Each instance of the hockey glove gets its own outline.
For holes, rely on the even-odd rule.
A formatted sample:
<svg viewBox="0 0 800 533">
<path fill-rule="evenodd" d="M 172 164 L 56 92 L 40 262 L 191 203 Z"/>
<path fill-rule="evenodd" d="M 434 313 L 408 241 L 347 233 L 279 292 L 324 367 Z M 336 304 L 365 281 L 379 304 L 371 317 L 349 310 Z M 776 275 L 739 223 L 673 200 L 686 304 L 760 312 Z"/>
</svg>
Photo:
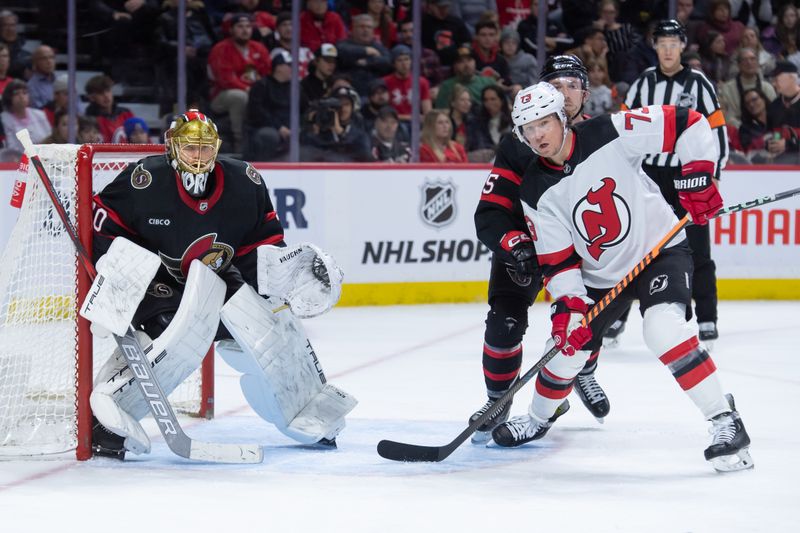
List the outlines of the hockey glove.
<svg viewBox="0 0 800 533">
<path fill-rule="evenodd" d="M 683 166 L 682 177 L 673 181 L 681 204 L 690 215 L 693 222 L 699 225 L 705 225 L 723 206 L 722 198 L 712 178 L 714 167 L 713 163 L 706 161 L 693 161 Z"/>
<path fill-rule="evenodd" d="M 519 231 L 510 231 L 503 236 L 500 243 L 503 250 L 509 253 L 513 261 L 512 265 L 517 273 L 522 276 L 531 276 L 536 274 L 538 270 L 538 265 L 535 248 L 531 239 L 526 233 Z"/>
<path fill-rule="evenodd" d="M 551 320 L 552 324 L 551 335 L 557 348 L 561 349 L 563 353 L 570 356 L 574 355 L 576 351 L 581 349 L 592 337 L 591 329 L 587 326 L 583 326 L 580 322 L 588 311 L 588 304 L 578 297 L 562 297 L 551 305 Z"/>
</svg>

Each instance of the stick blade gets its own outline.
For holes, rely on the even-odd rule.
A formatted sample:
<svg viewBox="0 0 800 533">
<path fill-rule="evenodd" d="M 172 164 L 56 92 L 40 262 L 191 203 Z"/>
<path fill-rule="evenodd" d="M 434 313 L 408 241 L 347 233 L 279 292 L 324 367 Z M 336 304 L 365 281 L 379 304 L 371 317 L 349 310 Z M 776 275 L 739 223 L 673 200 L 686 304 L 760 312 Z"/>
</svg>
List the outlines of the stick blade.
<svg viewBox="0 0 800 533">
<path fill-rule="evenodd" d="M 388 440 L 382 440 L 378 443 L 377 450 L 378 454 L 383 458 L 395 461 L 410 462 L 437 462 L 441 461 L 449 455 L 443 447 L 431 446 L 423 446 L 404 443 Z"/>
<path fill-rule="evenodd" d="M 27 129 L 22 129 L 17 132 L 16 136 L 20 142 L 23 146 L 25 153 L 31 156 L 35 155 L 34 145 Z"/>
<path fill-rule="evenodd" d="M 263 462 L 263 450 L 259 445 L 237 444 L 211 443 L 192 440 L 188 458 L 193 460 L 220 463 L 243 464 L 256 464 Z"/>
</svg>

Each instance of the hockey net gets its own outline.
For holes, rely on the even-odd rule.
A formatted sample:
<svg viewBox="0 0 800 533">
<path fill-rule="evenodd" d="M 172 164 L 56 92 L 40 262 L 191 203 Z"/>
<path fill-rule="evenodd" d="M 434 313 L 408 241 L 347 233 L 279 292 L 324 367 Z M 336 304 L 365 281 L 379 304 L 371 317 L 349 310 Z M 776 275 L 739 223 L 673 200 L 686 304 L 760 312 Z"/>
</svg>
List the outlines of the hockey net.
<svg viewBox="0 0 800 533">
<path fill-rule="evenodd" d="M 90 286 L 89 278 L 78 265 L 77 254 L 32 165 L 30 165 L 23 204 L 5 250 L 0 268 L 0 457 L 65 455 L 74 450 L 78 460 L 91 457 L 91 414 L 89 403 L 93 374 L 114 351 L 114 339 L 92 338 L 88 323 L 77 315 L 77 306 Z M 43 145 L 38 147 L 40 158 L 85 247 L 91 251 L 92 217 L 92 195 L 104 187 L 128 164 L 148 155 L 165 152 L 161 145 Z M 176 411 L 209 418 L 213 415 L 213 354 L 209 354 L 200 369 L 169 396 Z"/>
</svg>

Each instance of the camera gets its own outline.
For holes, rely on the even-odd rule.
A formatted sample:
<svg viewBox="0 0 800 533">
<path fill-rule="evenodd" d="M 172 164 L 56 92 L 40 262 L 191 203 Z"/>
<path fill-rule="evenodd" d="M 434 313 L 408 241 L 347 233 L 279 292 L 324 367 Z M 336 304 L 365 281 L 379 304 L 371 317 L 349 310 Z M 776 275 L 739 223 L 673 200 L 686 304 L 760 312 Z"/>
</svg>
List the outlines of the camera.
<svg viewBox="0 0 800 533">
<path fill-rule="evenodd" d="M 317 104 L 314 120 L 321 130 L 329 130 L 333 128 L 335 121 L 335 115 L 341 108 L 341 103 L 340 98 L 322 98 Z"/>
</svg>

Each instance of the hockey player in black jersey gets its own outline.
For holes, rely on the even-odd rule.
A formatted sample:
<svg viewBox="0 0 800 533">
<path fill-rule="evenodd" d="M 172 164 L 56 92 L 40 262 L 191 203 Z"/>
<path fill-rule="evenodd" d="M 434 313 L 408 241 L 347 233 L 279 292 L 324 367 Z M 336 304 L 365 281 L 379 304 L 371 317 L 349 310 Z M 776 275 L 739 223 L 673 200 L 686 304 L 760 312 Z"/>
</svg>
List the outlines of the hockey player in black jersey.
<svg viewBox="0 0 800 533">
<path fill-rule="evenodd" d="M 519 185 L 526 177 L 526 169 L 535 159 L 535 155 L 513 135 L 508 135 L 500 143 L 492 170 L 485 184 L 475 215 L 475 221 L 478 238 L 493 251 L 488 298 L 490 309 L 486 320 L 482 364 L 488 399 L 485 405 L 473 415 L 470 420 L 478 418 L 510 387 L 520 371 L 522 359 L 522 339 L 527 328 L 528 309 L 542 288 L 541 275 L 519 201 Z M 540 74 L 540 79 L 552 81 L 565 96 L 571 118 L 577 122 L 583 120 L 582 109 L 588 95 L 588 75 L 580 59 L 573 56 L 555 56 L 548 61 Z M 610 405 L 604 391 L 595 380 L 596 352 L 576 380 L 576 392 L 589 410 L 600 422 L 609 413 Z M 510 403 L 494 417 L 476 431 L 471 440 L 475 443 L 487 443 L 494 427 L 508 418 Z"/>
<path fill-rule="evenodd" d="M 295 316 L 317 315 L 334 305 L 340 293 L 341 272 L 329 256 L 311 244 L 286 246 L 281 226 L 260 173 L 249 163 L 217 155 L 220 140 L 213 122 L 195 109 L 177 117 L 166 134 L 166 154 L 147 157 L 130 165 L 95 197 L 93 252 L 100 278 L 106 286 L 125 283 L 125 271 L 152 263 L 154 271 L 146 277 L 141 294 L 117 296 L 114 310 L 138 330 L 143 347 L 151 343 L 154 369 L 167 395 L 196 368 L 213 340 L 224 340 L 217 350 L 231 366 L 243 372 L 242 388 L 254 411 L 303 444 L 321 443 L 335 445 L 335 436 L 344 425 L 344 416 L 356 403 L 347 393 L 336 399 L 321 393 L 327 388 L 323 376 L 317 381 L 308 381 L 306 371 L 319 364 Z M 90 401 L 96 418 L 93 434 L 95 453 L 123 458 L 126 450 L 136 453 L 149 452 L 149 440 L 138 422 L 148 410 L 137 388 L 126 386 L 131 373 L 117 353 L 100 369 Z M 92 329 L 102 334 L 104 316 L 95 316 Z M 278 358 L 286 374 L 278 375 L 268 366 Z M 332 405 L 335 414 L 323 412 Z"/>
<path fill-rule="evenodd" d="M 674 153 L 682 160 L 681 178 L 675 180 L 681 203 L 695 224 L 704 225 L 722 208 L 722 200 L 713 179 L 718 153 L 709 123 L 699 112 L 673 106 L 655 106 L 606 115 L 569 127 L 564 111 L 564 96 L 551 85 L 545 82 L 524 89 L 517 95 L 512 113 L 516 136 L 539 157 L 530 165 L 519 190 L 521 204 L 547 288 L 555 301 L 551 309 L 552 337 L 547 345 L 559 350 L 537 376 L 529 412 L 496 426 L 491 436 L 499 446 L 518 446 L 543 437 L 563 411 L 573 380 L 593 351 L 600 347 L 603 332 L 633 300 L 638 299 L 643 319 L 643 335 L 646 345 L 662 362 L 704 418 L 712 423 L 713 439 L 704 456 L 720 471 L 748 469 L 754 465 L 748 451 L 750 440 L 730 395 L 724 394 L 713 360 L 698 340 L 697 328 L 691 319 L 691 255 L 682 231 L 610 301 L 607 307 L 586 326 L 582 324 L 591 304 L 603 298 L 679 222 L 656 186 L 640 168 L 641 158 L 648 153 Z"/>
</svg>

